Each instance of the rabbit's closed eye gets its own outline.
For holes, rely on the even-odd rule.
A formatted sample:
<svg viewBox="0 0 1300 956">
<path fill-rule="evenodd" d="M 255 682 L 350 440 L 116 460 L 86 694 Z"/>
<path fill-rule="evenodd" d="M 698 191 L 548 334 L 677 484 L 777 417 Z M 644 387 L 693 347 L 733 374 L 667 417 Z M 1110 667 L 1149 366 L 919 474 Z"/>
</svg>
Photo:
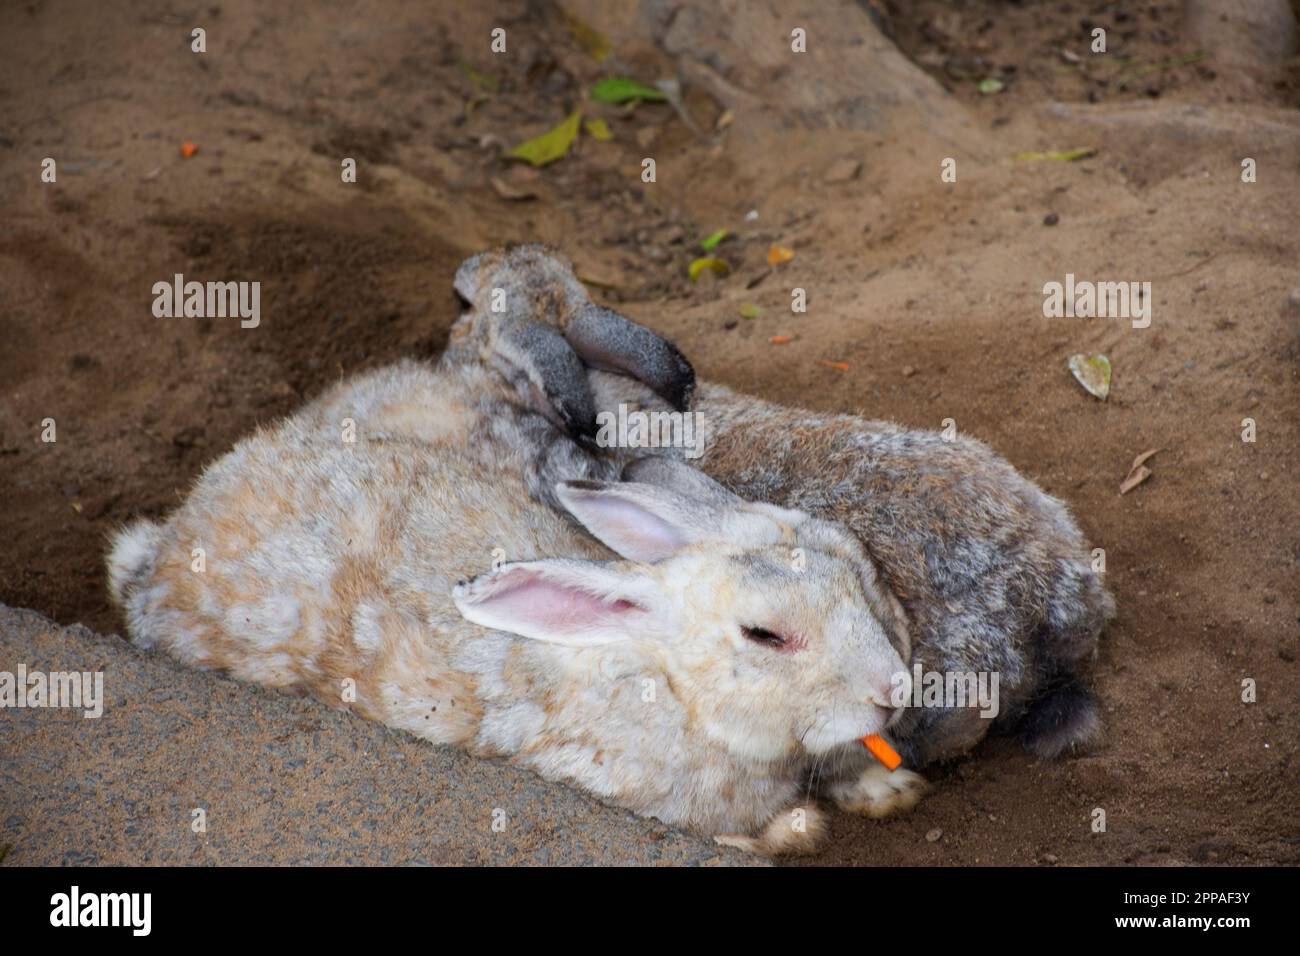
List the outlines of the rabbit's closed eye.
<svg viewBox="0 0 1300 956">
<path fill-rule="evenodd" d="M 743 626 L 741 629 L 744 636 L 753 642 L 781 649 L 787 645 L 786 639 L 780 635 L 766 629 L 758 627 Z"/>
</svg>

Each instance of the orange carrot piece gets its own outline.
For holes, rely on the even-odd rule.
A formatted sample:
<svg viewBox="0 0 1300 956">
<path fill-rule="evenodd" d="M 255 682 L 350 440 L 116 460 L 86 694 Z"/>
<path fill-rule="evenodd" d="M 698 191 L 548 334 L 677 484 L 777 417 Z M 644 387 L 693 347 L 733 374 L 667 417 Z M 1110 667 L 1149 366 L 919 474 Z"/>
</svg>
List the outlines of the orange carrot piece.
<svg viewBox="0 0 1300 956">
<path fill-rule="evenodd" d="M 872 754 L 878 760 L 891 772 L 897 769 L 902 764 L 902 758 L 882 736 L 875 734 L 862 737 L 862 743 Z"/>
<path fill-rule="evenodd" d="M 774 335 L 769 340 L 770 344 L 775 345 L 787 345 L 792 341 L 792 337 L 788 335 Z"/>
<path fill-rule="evenodd" d="M 181 154 L 183 158 L 191 158 L 198 153 L 199 147 L 195 144 L 191 142 L 184 142 L 181 147 Z"/>
</svg>

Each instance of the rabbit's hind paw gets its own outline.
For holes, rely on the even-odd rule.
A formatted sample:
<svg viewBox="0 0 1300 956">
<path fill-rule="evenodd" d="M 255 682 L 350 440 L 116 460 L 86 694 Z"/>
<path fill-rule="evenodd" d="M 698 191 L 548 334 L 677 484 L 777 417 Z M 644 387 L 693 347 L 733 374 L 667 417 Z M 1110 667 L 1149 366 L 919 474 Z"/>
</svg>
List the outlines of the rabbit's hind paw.
<svg viewBox="0 0 1300 956">
<path fill-rule="evenodd" d="M 720 845 L 732 847 L 751 853 L 766 856 L 811 854 L 820 849 L 824 841 L 826 833 L 825 814 L 813 804 L 801 804 L 789 808 L 776 815 L 757 836 L 726 834 L 714 836 L 714 841 Z"/>
<path fill-rule="evenodd" d="M 868 766 L 856 779 L 838 782 L 830 786 L 828 794 L 841 810 L 874 818 L 882 818 L 912 809 L 929 789 L 924 778 L 914 771 L 899 769 L 892 772 L 879 765 Z"/>
</svg>

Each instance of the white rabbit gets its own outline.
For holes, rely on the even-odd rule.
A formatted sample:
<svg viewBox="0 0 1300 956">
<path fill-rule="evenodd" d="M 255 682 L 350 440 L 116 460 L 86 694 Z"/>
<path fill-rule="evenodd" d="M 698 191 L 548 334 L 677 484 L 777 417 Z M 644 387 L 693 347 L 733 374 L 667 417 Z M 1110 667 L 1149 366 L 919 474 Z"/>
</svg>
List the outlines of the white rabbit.
<svg viewBox="0 0 1300 956">
<path fill-rule="evenodd" d="M 565 431 L 588 434 L 592 410 L 565 390 L 585 386 L 585 368 L 548 325 L 504 324 L 484 309 L 463 316 L 437 369 L 406 362 L 338 386 L 295 416 L 245 439 L 204 473 L 181 507 L 162 524 L 141 521 L 118 534 L 109 557 L 110 586 L 136 643 L 164 649 L 186 662 L 265 685 L 309 691 L 326 702 L 478 755 L 502 757 L 634 811 L 766 853 L 812 849 L 824 829 L 807 791 L 812 763 L 834 762 L 901 713 L 890 705 L 891 684 L 910 654 L 900 605 L 879 586 L 871 560 L 851 534 L 799 512 L 743 501 L 691 469 L 679 488 L 601 480 L 619 467 L 575 443 Z M 833 795 L 847 805 L 876 815 L 914 804 L 924 784 L 913 773 L 876 770 L 838 783 Z M 688 364 L 648 338 L 646 357 L 664 373 L 646 379 L 681 403 L 694 383 Z M 494 554 L 509 561 L 488 572 Z"/>
</svg>

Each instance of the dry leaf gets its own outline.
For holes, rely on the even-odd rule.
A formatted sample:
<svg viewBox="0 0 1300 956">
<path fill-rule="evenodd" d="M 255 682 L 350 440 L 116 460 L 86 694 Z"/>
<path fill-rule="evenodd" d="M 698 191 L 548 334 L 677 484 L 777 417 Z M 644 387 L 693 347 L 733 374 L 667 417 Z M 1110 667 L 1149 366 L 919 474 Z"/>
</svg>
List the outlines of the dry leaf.
<svg viewBox="0 0 1300 956">
<path fill-rule="evenodd" d="M 1068 359 L 1068 366 L 1074 377 L 1091 395 L 1103 401 L 1107 399 L 1112 379 L 1112 369 L 1110 361 L 1107 356 L 1100 354 L 1089 355 L 1077 352 Z"/>
<path fill-rule="evenodd" d="M 531 190 L 514 186 L 501 178 L 494 176 L 490 178 L 490 183 L 494 190 L 501 198 L 512 201 L 521 201 L 537 198 L 537 193 Z"/>
<path fill-rule="evenodd" d="M 1152 449 L 1137 456 L 1132 463 L 1129 473 L 1120 485 L 1119 492 L 1121 496 L 1146 481 L 1154 473 L 1143 464 L 1161 449 Z"/>
<path fill-rule="evenodd" d="M 612 44 L 606 37 L 579 17 L 561 6 L 559 9 L 560 15 L 569 31 L 586 52 L 598 63 L 604 62 L 613 52 Z"/>
<path fill-rule="evenodd" d="M 1120 495 L 1125 494 L 1145 481 L 1152 475 L 1152 471 L 1144 466 L 1141 466 L 1131 471 L 1121 484 L 1119 490 Z"/>
</svg>

